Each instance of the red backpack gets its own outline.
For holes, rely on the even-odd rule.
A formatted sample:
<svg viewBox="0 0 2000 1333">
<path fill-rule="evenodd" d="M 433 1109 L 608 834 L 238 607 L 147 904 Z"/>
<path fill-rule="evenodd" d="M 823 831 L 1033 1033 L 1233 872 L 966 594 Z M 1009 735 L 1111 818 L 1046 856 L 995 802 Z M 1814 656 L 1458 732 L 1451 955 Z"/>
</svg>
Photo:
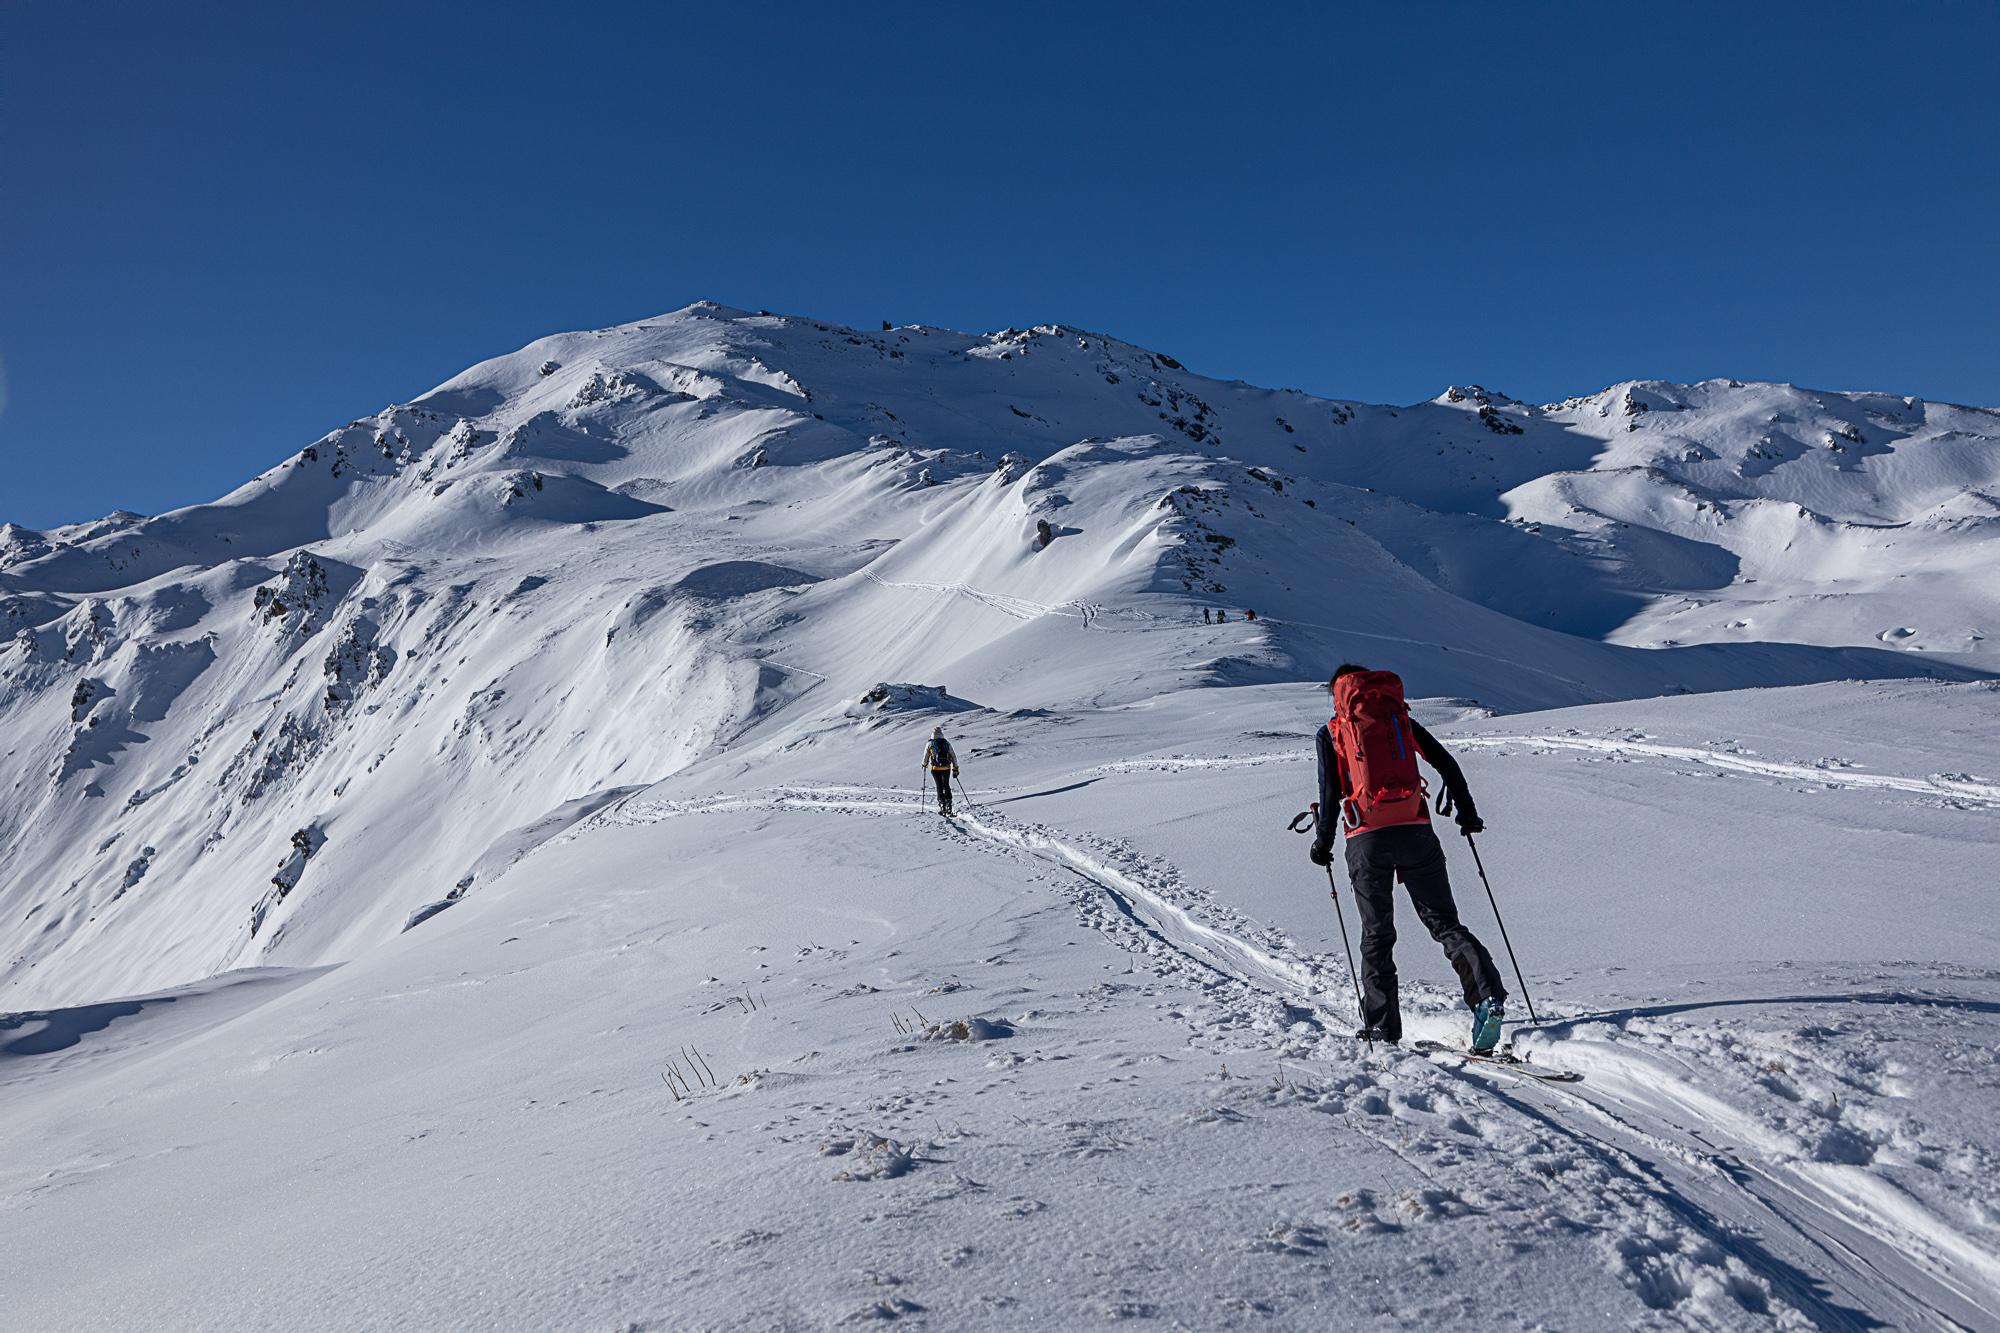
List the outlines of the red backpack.
<svg viewBox="0 0 2000 1333">
<path fill-rule="evenodd" d="M 1428 820 L 1426 783 L 1417 769 L 1417 750 L 1400 679 L 1393 671 L 1351 672 L 1338 678 L 1333 693 L 1335 712 L 1327 727 L 1346 774 L 1349 793 L 1343 811 L 1350 832 Z"/>
</svg>

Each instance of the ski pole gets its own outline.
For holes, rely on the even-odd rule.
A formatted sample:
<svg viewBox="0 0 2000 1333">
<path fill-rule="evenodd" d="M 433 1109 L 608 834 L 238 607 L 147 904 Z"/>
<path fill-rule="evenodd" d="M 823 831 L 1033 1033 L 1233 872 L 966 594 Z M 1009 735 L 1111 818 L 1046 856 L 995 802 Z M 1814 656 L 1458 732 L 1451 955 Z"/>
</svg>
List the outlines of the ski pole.
<svg viewBox="0 0 2000 1333">
<path fill-rule="evenodd" d="M 954 773 L 954 779 L 958 784 L 961 795 L 963 796 L 968 807 L 971 808 L 970 798 L 963 786 L 962 780 L 957 773 Z"/>
<path fill-rule="evenodd" d="M 1366 1015 L 1358 973 L 1355 969 L 1352 950 L 1339 901 L 1332 868 L 1329 864 L 1326 868 L 1328 876 L 1331 896 L 1334 902 L 1343 938 L 1343 943 L 1357 999 L 1357 1012 L 1364 1031 L 1368 1030 L 1369 1024 Z M 1373 1048 L 1372 1037 L 1367 1042 L 1371 1055 Z"/>
<path fill-rule="evenodd" d="M 1516 958 L 1495 898 L 1477 851 L 1476 843 L 1470 833 L 1465 833 L 1466 839 L 1475 859 L 1475 865 L 1487 893 L 1512 964 L 1533 1024 L 1539 1027 L 1539 1021 Z"/>
</svg>

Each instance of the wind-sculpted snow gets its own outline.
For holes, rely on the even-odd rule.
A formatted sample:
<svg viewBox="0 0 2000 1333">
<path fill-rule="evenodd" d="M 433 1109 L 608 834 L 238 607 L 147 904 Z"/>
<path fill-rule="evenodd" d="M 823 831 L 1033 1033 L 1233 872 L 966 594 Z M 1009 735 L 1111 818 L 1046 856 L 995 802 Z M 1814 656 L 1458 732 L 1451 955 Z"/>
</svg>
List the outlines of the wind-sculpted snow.
<svg viewBox="0 0 2000 1333">
<path fill-rule="evenodd" d="M 1504 711 L 1653 694 L 1896 674 L 1977 675 L 1989 566 L 1996 418 L 1977 410 L 1761 385 L 1631 386 L 1541 409 L 1474 387 L 1394 410 L 1204 379 L 1165 356 L 1062 325 L 979 335 L 916 327 L 874 332 L 705 304 L 622 328 L 560 335 L 470 369 L 427 396 L 343 426 L 214 504 L 0 537 L 0 718 L 11 740 L 0 767 L 16 797 L 0 814 L 0 993 L 32 1005 L 171 986 L 230 966 L 331 962 L 394 935 L 420 908 L 446 901 L 493 840 L 594 792 L 655 780 L 726 750 L 815 743 L 855 699 L 884 682 L 923 681 L 997 712 L 1127 703 L 1179 689 L 1322 678 L 1342 659 L 1391 660 L 1417 691 Z M 1559 630 L 1642 643 L 1665 616 L 1682 646 L 1638 651 Z M 287 872 L 294 833 L 325 830 L 309 873 Z M 135 881 L 128 848 L 153 848 Z"/>
<path fill-rule="evenodd" d="M 7 1309 L 29 1325 L 277 1326 L 314 1307 L 357 1325 L 799 1327 L 906 1317 L 959 1327 L 1071 1326 L 1118 1317 L 1306 1328 L 1493 1323 L 1496 1290 L 1520 1325 L 1748 1328 L 1987 1325 L 1995 1319 L 1990 881 L 1999 794 L 1989 661 L 2000 418 L 1985 410 L 1772 385 L 1635 383 L 1540 408 L 1470 385 L 1410 407 L 1372 407 L 1199 377 L 1169 357 L 1077 329 L 868 331 L 702 303 L 651 321 L 548 338 L 333 432 L 213 504 L 0 536 L 0 1006 L 2 1202 L 38 1258 Z M 1330 882 L 1284 825 L 1309 799 L 1325 677 L 1344 659 L 1393 668 L 1469 772 L 1488 830 L 1479 843 L 1544 1023 L 1520 1048 L 1586 1077 L 1563 1090 L 1352 1041 L 1352 987 Z M 1456 987 L 1420 932 L 1405 931 L 1403 989 L 1413 1037 L 1463 1039 Z M 963 765 L 958 816 L 939 818 L 918 756 L 942 725 Z M 1491 943 L 1484 896 L 1449 836 L 1461 908 Z M 410 1265 L 413 1234 L 456 1266 Z"/>
</svg>

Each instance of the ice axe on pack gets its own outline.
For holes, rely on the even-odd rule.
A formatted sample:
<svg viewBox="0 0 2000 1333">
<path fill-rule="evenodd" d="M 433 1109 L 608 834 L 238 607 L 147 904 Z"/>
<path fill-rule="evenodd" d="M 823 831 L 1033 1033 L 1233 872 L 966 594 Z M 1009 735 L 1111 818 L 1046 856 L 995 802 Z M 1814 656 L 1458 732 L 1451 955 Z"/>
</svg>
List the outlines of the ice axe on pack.
<svg viewBox="0 0 2000 1333">
<path fill-rule="evenodd" d="M 1330 894 L 1335 906 L 1349 968 L 1356 995 L 1358 1020 L 1364 1032 L 1369 1028 L 1357 970 L 1355 969 L 1351 943 L 1345 924 L 1332 868 L 1329 864 L 1326 868 L 1329 882 Z M 1319 807 L 1316 801 L 1309 809 L 1296 815 L 1288 826 L 1289 831 L 1296 833 L 1315 833 L 1318 827 Z M 1373 1044 L 1371 1038 L 1367 1043 L 1372 1054 Z"/>
</svg>

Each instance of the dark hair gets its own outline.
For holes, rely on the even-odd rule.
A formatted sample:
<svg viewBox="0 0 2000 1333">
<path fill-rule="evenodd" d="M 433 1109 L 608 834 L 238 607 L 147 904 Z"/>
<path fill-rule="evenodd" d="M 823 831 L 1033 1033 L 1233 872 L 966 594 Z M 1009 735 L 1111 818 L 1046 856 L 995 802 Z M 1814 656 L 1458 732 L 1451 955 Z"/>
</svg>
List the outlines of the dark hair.
<svg viewBox="0 0 2000 1333">
<path fill-rule="evenodd" d="M 1364 672 L 1370 669 L 1364 665 L 1352 662 L 1348 662 L 1340 665 L 1328 682 L 1326 687 L 1330 692 L 1334 687 L 1335 683 L 1343 676 L 1355 672 Z"/>
</svg>

